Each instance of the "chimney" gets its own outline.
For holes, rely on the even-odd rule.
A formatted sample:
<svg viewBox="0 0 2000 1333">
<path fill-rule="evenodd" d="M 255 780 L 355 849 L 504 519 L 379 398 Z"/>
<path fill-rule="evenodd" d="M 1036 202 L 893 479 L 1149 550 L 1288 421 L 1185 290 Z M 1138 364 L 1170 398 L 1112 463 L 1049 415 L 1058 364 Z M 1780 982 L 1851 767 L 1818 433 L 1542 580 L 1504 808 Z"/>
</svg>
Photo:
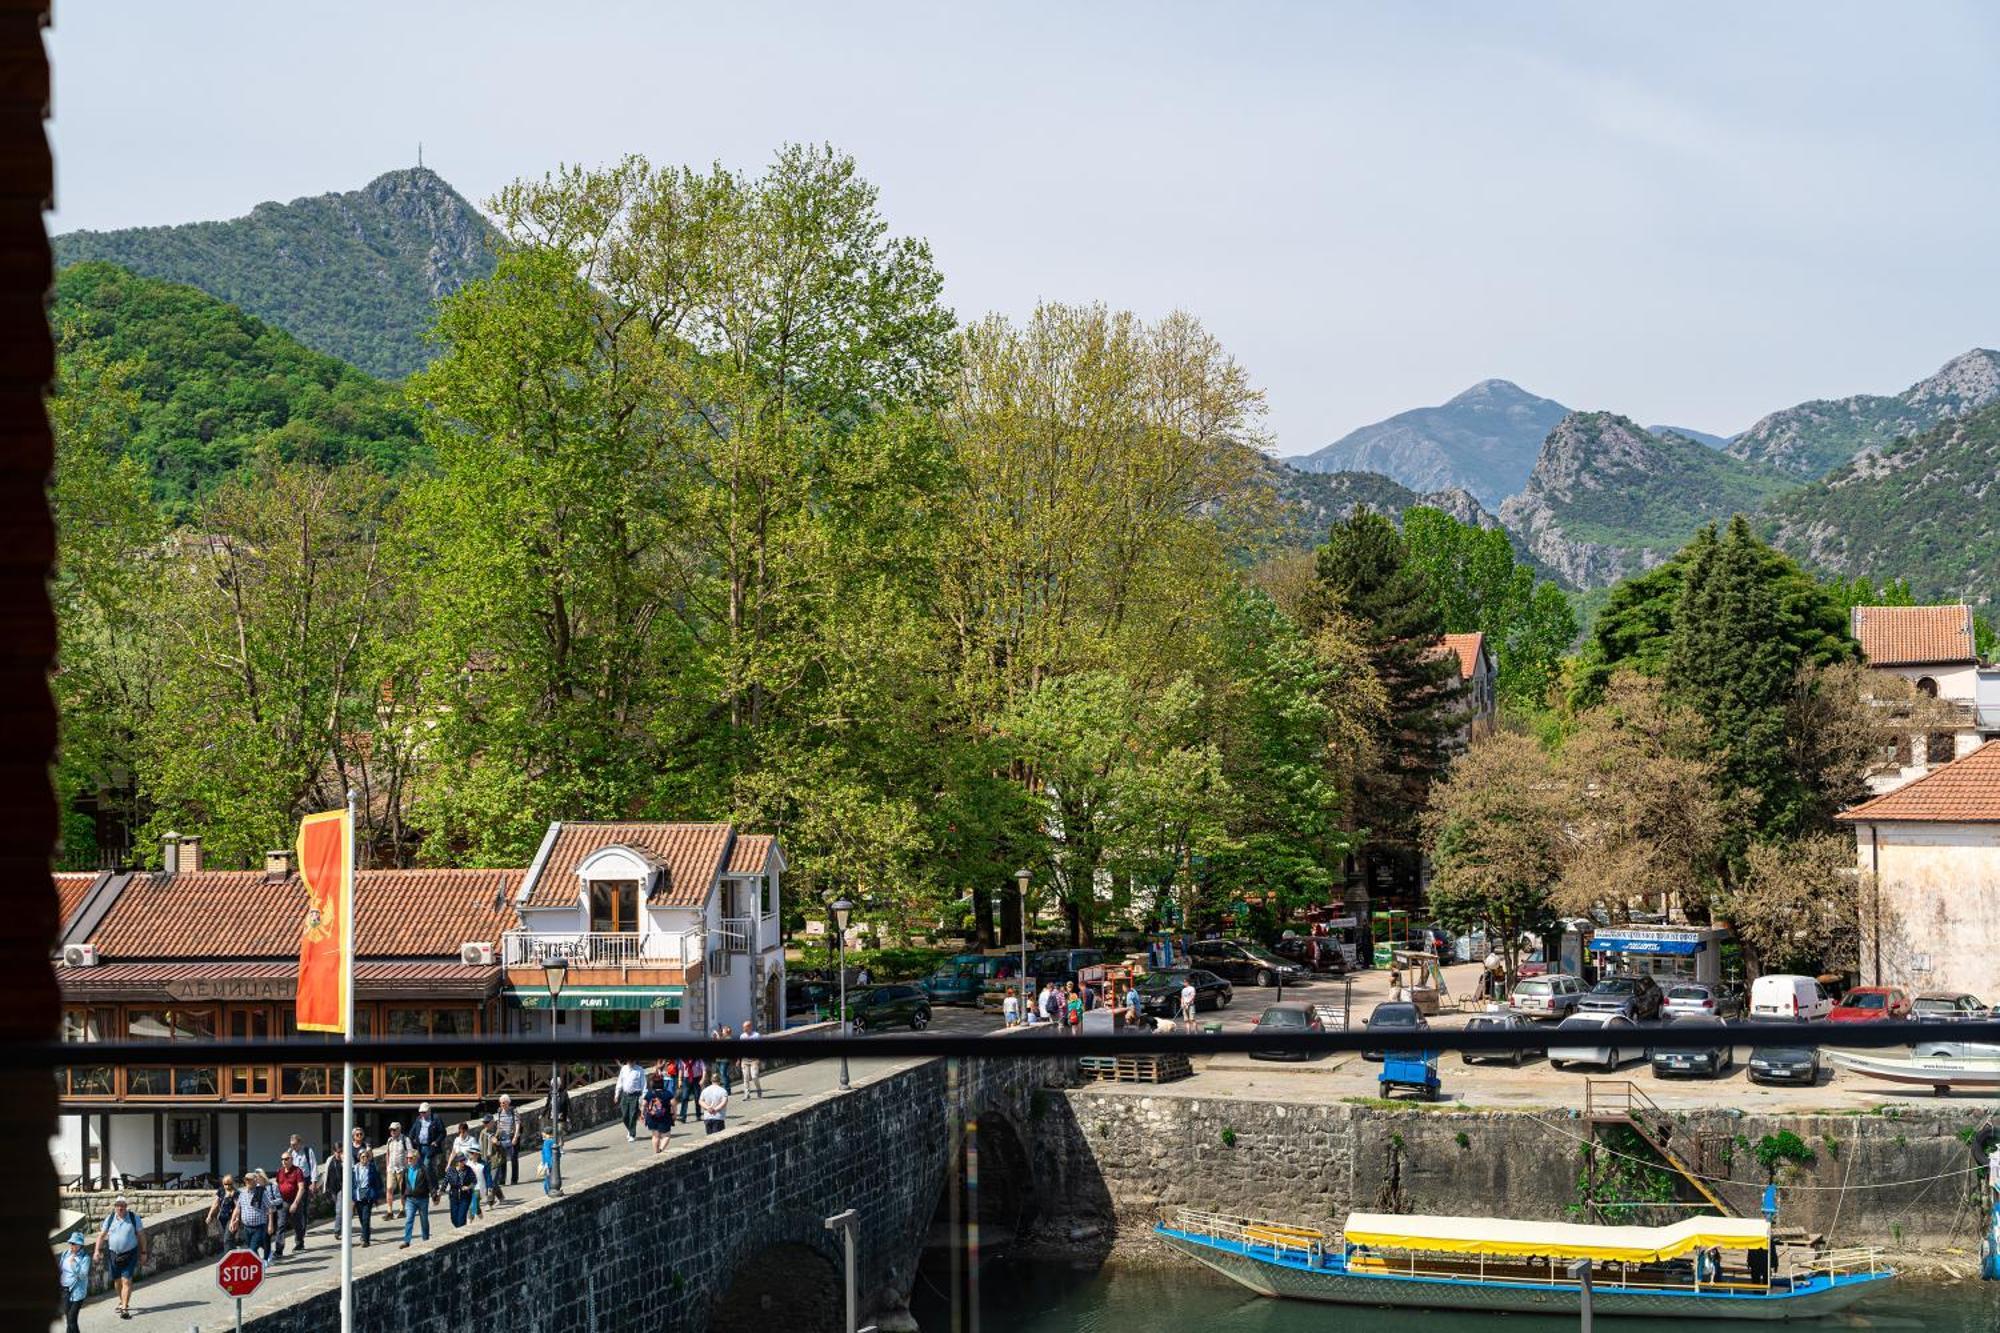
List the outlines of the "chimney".
<svg viewBox="0 0 2000 1333">
<path fill-rule="evenodd" d="M 185 873 L 197 873 L 202 870 L 201 841 L 198 835 L 182 836 L 179 845 L 179 869 Z"/>
<path fill-rule="evenodd" d="M 168 875 L 178 874 L 180 867 L 179 848 L 180 835 L 170 831 L 162 835 L 162 871 Z"/>
<path fill-rule="evenodd" d="M 265 859 L 265 872 L 267 879 L 280 880 L 289 877 L 292 871 L 293 852 L 289 849 L 275 849 L 267 851 Z"/>
</svg>

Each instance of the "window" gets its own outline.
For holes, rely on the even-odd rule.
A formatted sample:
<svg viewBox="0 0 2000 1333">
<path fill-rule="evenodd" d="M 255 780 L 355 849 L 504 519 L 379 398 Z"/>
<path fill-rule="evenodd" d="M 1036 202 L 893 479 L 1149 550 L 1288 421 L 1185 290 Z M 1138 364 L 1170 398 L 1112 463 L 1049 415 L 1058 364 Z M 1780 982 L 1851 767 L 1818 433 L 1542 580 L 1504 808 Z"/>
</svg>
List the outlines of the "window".
<svg viewBox="0 0 2000 1333">
<path fill-rule="evenodd" d="M 195 1116 L 173 1116 L 169 1121 L 168 1155 L 175 1158 L 192 1159 L 206 1158 L 209 1152 L 207 1130 L 207 1115 Z"/>
<path fill-rule="evenodd" d="M 591 1029 L 593 1035 L 638 1035 L 640 1028 L 640 1013 L 636 1010 L 598 1010 L 591 1013 Z"/>
<path fill-rule="evenodd" d="M 385 1091 L 392 1097 L 421 1097 L 429 1095 L 471 1096 L 477 1092 L 477 1071 L 475 1066 L 407 1064 L 384 1067 Z M 473 1036 L 477 1022 L 471 1007 L 419 1008 L 390 1007 L 385 1010 L 385 1036 L 408 1038 Z"/>
<path fill-rule="evenodd" d="M 774 916 L 777 912 L 777 888 L 774 876 L 767 874 L 762 881 L 762 912 L 765 917 Z"/>
<path fill-rule="evenodd" d="M 326 1066 L 286 1066 L 279 1070 L 279 1091 L 282 1096 L 318 1099 L 339 1098 L 343 1092 L 343 1071 L 340 1065 Z M 287 1007 L 281 1010 L 281 1034 L 289 1042 L 301 1044 L 334 1044 L 340 1041 L 338 1034 L 298 1031 L 294 1009 Z M 355 1088 L 357 1096 L 374 1096 L 376 1067 L 358 1064 L 355 1068 Z M 357 1007 L 355 1013 L 356 1038 L 365 1038 L 374 1034 L 374 1015 L 372 1007 Z"/>
<path fill-rule="evenodd" d="M 588 884 L 589 930 L 594 933 L 636 933 L 639 929 L 638 904 L 638 880 L 590 880 Z"/>
<path fill-rule="evenodd" d="M 174 1042 L 213 1041 L 217 1033 L 216 1010 L 210 1009 L 133 1009 L 127 1011 L 127 1039 L 171 1046 Z M 169 1063 L 156 1066 L 132 1067 L 126 1071 L 127 1095 L 154 1097 L 213 1097 L 219 1094 L 219 1070 L 213 1066 L 180 1066 Z"/>
<path fill-rule="evenodd" d="M 270 1009 L 258 1007 L 232 1007 L 227 1013 L 227 1029 L 231 1040 L 267 1040 L 273 1035 Z M 258 1097 L 269 1096 L 271 1091 L 271 1069 L 267 1066 L 235 1066 L 230 1068 L 228 1079 L 231 1096 Z"/>
<path fill-rule="evenodd" d="M 62 1040 L 67 1043 L 94 1043 L 108 1040 L 116 1035 L 116 1011 L 108 1007 L 98 1008 L 64 1008 L 62 1015 Z M 110 1097 L 116 1091 L 110 1066 L 78 1066 L 56 1071 L 58 1096 L 85 1097 Z"/>
<path fill-rule="evenodd" d="M 1916 687 L 1919 692 L 1930 698 L 1936 698 L 1938 693 L 1938 686 L 1934 678 L 1927 676 L 1919 678 L 1916 682 Z"/>
</svg>

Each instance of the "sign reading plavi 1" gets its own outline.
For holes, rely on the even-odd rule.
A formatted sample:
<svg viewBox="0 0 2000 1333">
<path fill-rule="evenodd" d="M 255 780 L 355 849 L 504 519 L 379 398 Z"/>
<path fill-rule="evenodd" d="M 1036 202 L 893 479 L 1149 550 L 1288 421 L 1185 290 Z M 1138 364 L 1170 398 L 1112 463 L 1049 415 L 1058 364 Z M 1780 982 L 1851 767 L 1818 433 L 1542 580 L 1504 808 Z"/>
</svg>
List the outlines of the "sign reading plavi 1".
<svg viewBox="0 0 2000 1333">
<path fill-rule="evenodd" d="M 234 1249 L 221 1256 L 216 1272 L 216 1284 L 224 1294 L 239 1299 L 249 1296 L 259 1287 L 264 1275 L 264 1264 L 256 1253 L 247 1249 Z"/>
</svg>

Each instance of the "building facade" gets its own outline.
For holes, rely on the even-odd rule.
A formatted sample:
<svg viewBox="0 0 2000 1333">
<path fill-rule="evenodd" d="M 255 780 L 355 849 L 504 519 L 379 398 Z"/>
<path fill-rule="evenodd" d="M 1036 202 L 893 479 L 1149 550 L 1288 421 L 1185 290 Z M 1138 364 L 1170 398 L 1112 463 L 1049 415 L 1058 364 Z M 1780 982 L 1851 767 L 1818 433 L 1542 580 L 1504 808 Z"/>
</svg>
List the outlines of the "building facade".
<svg viewBox="0 0 2000 1333">
<path fill-rule="evenodd" d="M 1857 606 L 1850 611 L 1850 630 L 1870 668 L 1908 680 L 1923 693 L 1950 706 L 1954 716 L 1948 729 L 1917 733 L 1899 739 L 1892 764 L 1869 779 L 1870 789 L 1879 795 L 1891 791 L 1977 749 L 2000 733 L 2000 668 L 1983 666 L 1977 657 L 1971 608 L 1962 603 L 1930 606 Z"/>
<path fill-rule="evenodd" d="M 1445 634 L 1441 651 L 1457 661 L 1463 720 L 1455 741 L 1461 747 L 1491 732 L 1497 723 L 1497 661 L 1482 632 Z"/>
</svg>

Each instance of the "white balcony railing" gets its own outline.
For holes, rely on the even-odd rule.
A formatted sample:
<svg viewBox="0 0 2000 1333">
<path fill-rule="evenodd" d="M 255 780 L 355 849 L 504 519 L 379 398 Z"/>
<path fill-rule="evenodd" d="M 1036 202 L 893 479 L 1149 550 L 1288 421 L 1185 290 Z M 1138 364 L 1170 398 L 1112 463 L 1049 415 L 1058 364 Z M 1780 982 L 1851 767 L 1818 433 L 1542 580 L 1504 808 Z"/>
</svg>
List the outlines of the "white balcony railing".
<svg viewBox="0 0 2000 1333">
<path fill-rule="evenodd" d="M 560 933 L 515 931 L 502 934 L 502 961 L 505 966 L 540 967 L 557 958 L 572 966 L 590 967 L 633 966 L 685 966 L 701 961 L 705 951 L 702 931 L 674 933 L 602 932 Z"/>
<path fill-rule="evenodd" d="M 717 947 L 728 953 L 746 954 L 751 952 L 755 936 L 755 920 L 749 917 L 729 917 L 719 920 Z"/>
</svg>

